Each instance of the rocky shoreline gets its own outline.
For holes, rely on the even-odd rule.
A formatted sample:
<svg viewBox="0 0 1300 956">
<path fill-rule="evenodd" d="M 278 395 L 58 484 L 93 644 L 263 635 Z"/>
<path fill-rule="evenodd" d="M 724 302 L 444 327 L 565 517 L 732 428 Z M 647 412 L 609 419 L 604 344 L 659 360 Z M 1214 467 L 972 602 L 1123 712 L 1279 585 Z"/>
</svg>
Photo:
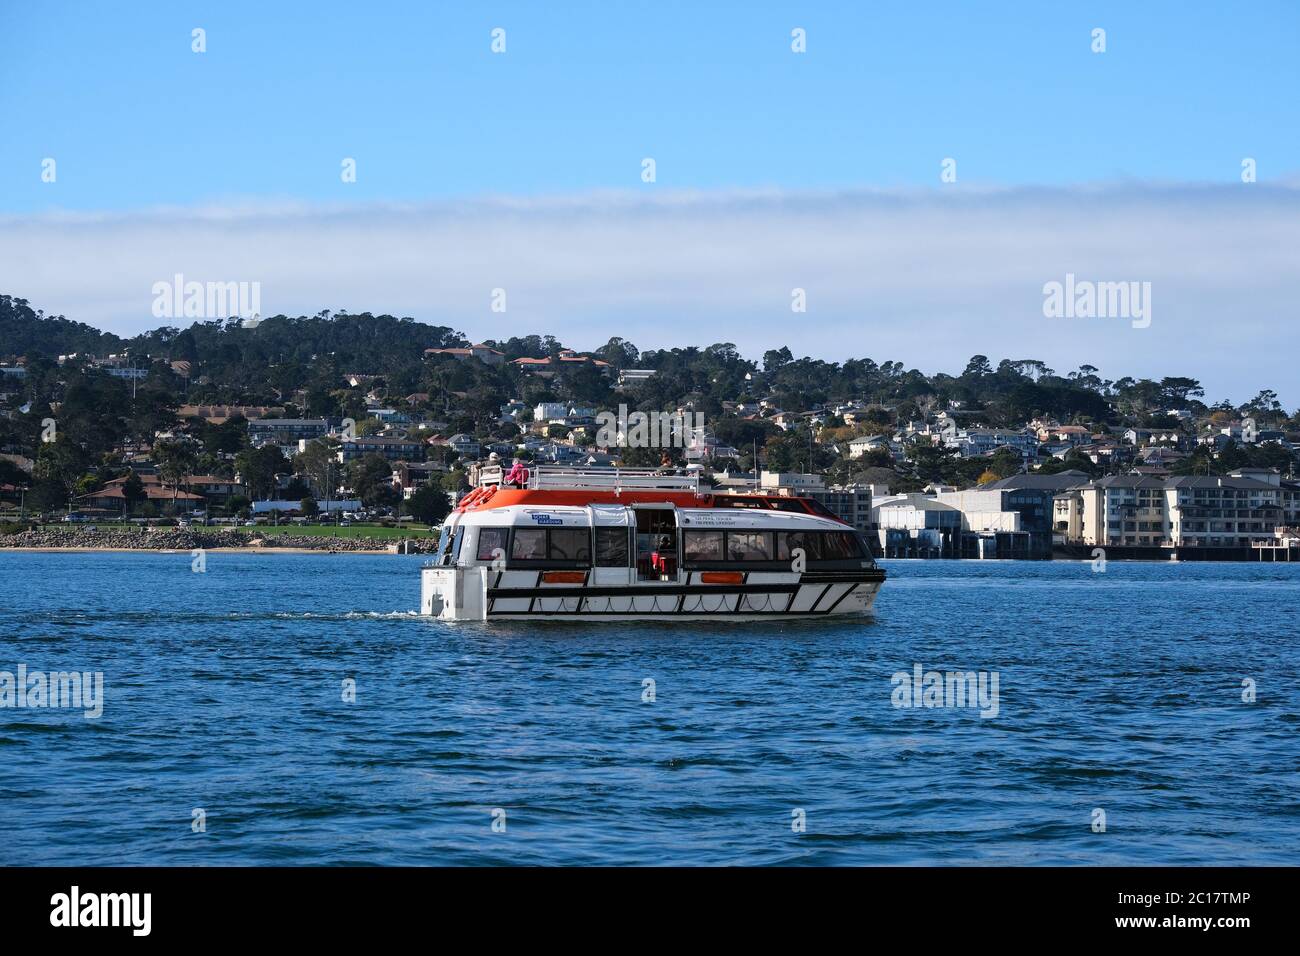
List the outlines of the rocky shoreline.
<svg viewBox="0 0 1300 956">
<path fill-rule="evenodd" d="M 103 530 L 73 529 L 56 531 L 35 530 L 0 535 L 0 549 L 119 550 L 168 550 L 181 551 L 227 549 L 356 552 L 383 552 L 416 554 L 431 553 L 437 544 L 434 538 L 406 539 L 279 534 L 261 535 L 225 530 L 187 530 L 171 528 L 161 528 L 150 530 L 121 529 Z"/>
</svg>

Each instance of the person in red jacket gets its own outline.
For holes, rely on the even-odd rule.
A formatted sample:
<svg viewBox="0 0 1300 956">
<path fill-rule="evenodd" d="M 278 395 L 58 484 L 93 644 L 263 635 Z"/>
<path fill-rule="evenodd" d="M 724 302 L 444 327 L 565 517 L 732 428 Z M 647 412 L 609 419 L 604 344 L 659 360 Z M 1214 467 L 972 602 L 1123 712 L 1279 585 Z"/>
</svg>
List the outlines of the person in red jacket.
<svg viewBox="0 0 1300 956">
<path fill-rule="evenodd" d="M 505 477 L 504 483 L 515 487 L 522 488 L 527 484 L 529 476 L 528 470 L 523 464 L 521 460 L 516 459 L 513 464 L 510 470 Z"/>
</svg>

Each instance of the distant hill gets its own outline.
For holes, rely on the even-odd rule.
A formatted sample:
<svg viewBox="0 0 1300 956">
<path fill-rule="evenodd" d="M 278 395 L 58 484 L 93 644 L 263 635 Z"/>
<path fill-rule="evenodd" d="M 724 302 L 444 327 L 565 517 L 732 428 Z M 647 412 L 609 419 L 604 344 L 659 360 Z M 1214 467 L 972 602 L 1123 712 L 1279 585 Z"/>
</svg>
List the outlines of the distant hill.
<svg viewBox="0 0 1300 956">
<path fill-rule="evenodd" d="M 89 352 L 97 355 L 119 351 L 125 344 L 122 339 L 109 333 L 105 333 L 83 323 L 69 320 L 61 316 L 48 316 L 31 308 L 27 300 L 7 295 L 0 295 L 0 358 L 43 355 L 49 357 L 76 352 Z"/>
<path fill-rule="evenodd" d="M 193 322 L 186 328 L 163 326 L 127 339 L 60 316 L 48 316 L 32 308 L 26 299 L 0 294 L 0 359 L 22 356 L 54 358 L 61 354 L 84 352 L 100 357 L 129 348 L 134 354 L 202 363 L 209 374 L 219 377 L 235 370 L 262 370 L 274 362 L 309 362 L 318 356 L 329 356 L 347 370 L 382 371 L 396 365 L 420 364 L 425 349 L 465 345 L 469 343 L 455 330 L 386 315 L 326 313 L 310 317 L 273 316 L 252 328 L 245 328 L 238 319 Z"/>
</svg>

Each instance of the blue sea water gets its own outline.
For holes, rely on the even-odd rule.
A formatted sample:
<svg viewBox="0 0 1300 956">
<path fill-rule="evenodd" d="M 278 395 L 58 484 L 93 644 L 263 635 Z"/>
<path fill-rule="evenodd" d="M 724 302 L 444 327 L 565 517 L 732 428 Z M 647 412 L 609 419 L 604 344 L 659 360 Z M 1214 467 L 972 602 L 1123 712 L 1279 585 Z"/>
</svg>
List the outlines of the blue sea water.
<svg viewBox="0 0 1300 956">
<path fill-rule="evenodd" d="M 1087 563 L 892 561 L 873 617 L 796 623 L 445 625 L 417 618 L 419 559 L 392 556 L 208 554 L 206 574 L 192 573 L 188 553 L 0 553 L 0 671 L 103 671 L 104 715 L 86 720 L 80 710 L 0 708 L 0 864 L 1294 864 L 1300 840 L 1300 565 L 1111 563 L 1099 574 Z M 969 708 L 896 708 L 891 674 L 921 668 L 997 672 L 1000 688 L 996 718 Z M 1256 702 L 1242 701 L 1245 678 L 1255 681 Z M 342 700 L 346 679 L 356 680 L 355 703 Z M 194 809 L 206 812 L 206 830 L 193 831 Z M 492 829 L 495 810 L 504 810 L 505 832 Z M 1095 810 L 1105 811 L 1105 832 L 1094 832 Z"/>
</svg>

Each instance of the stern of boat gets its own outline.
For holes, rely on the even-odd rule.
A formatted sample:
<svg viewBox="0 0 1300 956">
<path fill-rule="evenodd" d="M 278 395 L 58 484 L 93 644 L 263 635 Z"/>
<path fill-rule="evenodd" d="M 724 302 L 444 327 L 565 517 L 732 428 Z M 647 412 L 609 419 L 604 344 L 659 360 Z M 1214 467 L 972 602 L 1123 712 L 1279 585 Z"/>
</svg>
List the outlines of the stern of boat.
<svg viewBox="0 0 1300 956">
<path fill-rule="evenodd" d="M 487 567 L 426 566 L 422 569 L 420 614 L 447 621 L 486 619 Z"/>
</svg>

